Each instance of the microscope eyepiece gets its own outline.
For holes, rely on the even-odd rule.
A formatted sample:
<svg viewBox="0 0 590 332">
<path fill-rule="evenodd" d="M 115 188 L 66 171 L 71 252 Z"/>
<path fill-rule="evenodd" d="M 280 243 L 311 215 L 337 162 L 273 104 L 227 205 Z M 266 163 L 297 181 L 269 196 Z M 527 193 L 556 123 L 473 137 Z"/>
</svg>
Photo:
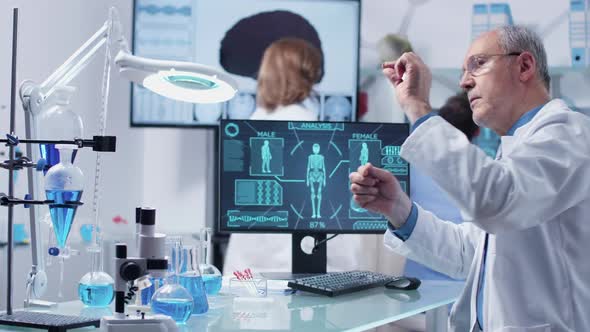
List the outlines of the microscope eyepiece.
<svg viewBox="0 0 590 332">
<path fill-rule="evenodd" d="M 135 212 L 135 223 L 138 224 L 141 222 L 141 216 L 142 208 L 140 207 L 136 207 Z"/>
<path fill-rule="evenodd" d="M 139 213 L 140 223 L 142 225 L 152 226 L 155 225 L 156 215 L 156 210 L 152 208 L 141 208 L 141 212 Z M 137 216 L 137 211 L 136 214 Z"/>
<path fill-rule="evenodd" d="M 118 243 L 120 244 L 116 244 L 116 258 L 125 259 L 127 258 L 127 248 L 126 244 L 122 243 Z"/>
</svg>

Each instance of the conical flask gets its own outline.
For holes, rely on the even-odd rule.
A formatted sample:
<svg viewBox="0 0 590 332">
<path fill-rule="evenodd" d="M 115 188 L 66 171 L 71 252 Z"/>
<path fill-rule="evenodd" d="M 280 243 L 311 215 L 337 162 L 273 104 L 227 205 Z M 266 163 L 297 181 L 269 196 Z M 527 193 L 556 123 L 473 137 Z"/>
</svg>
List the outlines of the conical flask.
<svg viewBox="0 0 590 332">
<path fill-rule="evenodd" d="M 47 107 L 41 111 L 37 118 L 38 138 L 48 140 L 71 140 L 75 138 L 82 138 L 83 134 L 83 123 L 80 116 L 73 111 L 70 107 L 71 98 L 75 91 L 75 87 L 65 86 L 57 86 L 53 94 L 48 102 L 49 107 Z M 53 166 L 60 162 L 60 156 L 54 144 L 39 144 L 40 156 L 46 160 L 46 165 L 44 170 L 44 174 Z M 76 154 L 75 149 L 70 160 L 73 164 Z"/>
<path fill-rule="evenodd" d="M 183 259 L 186 263 L 186 271 L 181 273 L 179 277 L 180 284 L 190 292 L 193 299 L 193 314 L 202 314 L 207 312 L 209 308 L 205 286 L 203 279 L 199 270 L 198 261 L 198 249 L 194 246 L 184 246 L 182 251 Z"/>
<path fill-rule="evenodd" d="M 64 248 L 74 219 L 75 214 L 83 192 L 84 178 L 82 171 L 71 163 L 73 152 L 77 150 L 76 145 L 55 145 L 60 155 L 60 162 L 49 169 L 45 178 L 45 188 L 47 199 L 55 201 L 49 205 L 49 209 L 58 246 L 60 250 Z"/>
<path fill-rule="evenodd" d="M 200 260 L 199 269 L 202 275 L 207 295 L 217 295 L 221 289 L 222 285 L 222 275 L 220 271 L 215 266 L 210 263 L 209 256 L 209 250 L 211 247 L 211 228 L 207 227 L 201 228 L 200 237 L 200 244 L 201 248 L 200 253 Z"/>
</svg>

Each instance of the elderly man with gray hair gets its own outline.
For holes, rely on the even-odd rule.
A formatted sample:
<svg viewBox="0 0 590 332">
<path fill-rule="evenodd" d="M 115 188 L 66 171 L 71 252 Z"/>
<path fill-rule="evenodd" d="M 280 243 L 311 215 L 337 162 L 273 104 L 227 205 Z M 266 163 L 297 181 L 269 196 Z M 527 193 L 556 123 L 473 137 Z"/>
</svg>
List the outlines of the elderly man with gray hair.
<svg viewBox="0 0 590 332">
<path fill-rule="evenodd" d="M 429 101 L 431 74 L 420 58 L 412 53 L 404 53 L 396 62 L 385 63 L 383 72 L 395 87 L 398 101 L 415 128 L 402 147 L 401 156 L 432 178 L 460 208 L 464 223 L 458 225 L 444 221 L 411 201 L 391 173 L 368 164 L 351 174 L 351 190 L 357 203 L 364 208 L 385 215 L 390 222 L 384 243 L 394 251 L 456 278 L 466 278 L 465 289 L 451 311 L 450 324 L 452 331 L 528 332 L 567 331 L 590 331 L 590 265 L 588 259 L 590 242 L 590 118 L 570 110 L 562 100 L 550 98 L 547 59 L 543 44 L 536 34 L 523 27 L 507 26 L 483 34 L 472 43 L 464 60 L 461 86 L 468 94 L 475 123 L 492 129 L 501 136 L 501 144 L 496 159 L 490 158 L 475 146 L 458 130 L 431 112 Z"/>
</svg>

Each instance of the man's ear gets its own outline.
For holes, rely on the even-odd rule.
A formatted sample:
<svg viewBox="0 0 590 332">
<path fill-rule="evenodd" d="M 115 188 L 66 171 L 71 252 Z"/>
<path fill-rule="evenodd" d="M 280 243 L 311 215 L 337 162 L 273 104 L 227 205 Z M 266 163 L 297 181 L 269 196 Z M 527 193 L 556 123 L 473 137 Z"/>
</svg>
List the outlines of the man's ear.
<svg viewBox="0 0 590 332">
<path fill-rule="evenodd" d="M 536 73 L 537 65 L 536 60 L 530 52 L 524 52 L 518 57 L 518 61 L 520 73 L 519 77 L 522 82 L 527 82 L 535 77 Z"/>
</svg>

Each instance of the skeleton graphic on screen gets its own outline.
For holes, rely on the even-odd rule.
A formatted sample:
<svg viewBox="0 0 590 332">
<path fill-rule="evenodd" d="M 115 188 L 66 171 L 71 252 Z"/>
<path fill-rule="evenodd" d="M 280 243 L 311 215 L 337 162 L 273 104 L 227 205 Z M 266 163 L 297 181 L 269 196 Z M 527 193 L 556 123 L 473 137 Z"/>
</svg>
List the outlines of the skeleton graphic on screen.
<svg viewBox="0 0 590 332">
<path fill-rule="evenodd" d="M 326 186 L 326 171 L 325 167 L 324 156 L 320 154 L 320 145 L 316 143 L 312 146 L 313 152 L 308 158 L 306 183 L 309 188 L 310 186 L 312 207 L 312 218 L 321 218 L 320 212 L 321 208 L 322 188 Z M 316 190 L 316 185 L 317 187 L 317 193 Z M 316 197 L 317 199 L 317 205 L 316 202 Z"/>
</svg>

